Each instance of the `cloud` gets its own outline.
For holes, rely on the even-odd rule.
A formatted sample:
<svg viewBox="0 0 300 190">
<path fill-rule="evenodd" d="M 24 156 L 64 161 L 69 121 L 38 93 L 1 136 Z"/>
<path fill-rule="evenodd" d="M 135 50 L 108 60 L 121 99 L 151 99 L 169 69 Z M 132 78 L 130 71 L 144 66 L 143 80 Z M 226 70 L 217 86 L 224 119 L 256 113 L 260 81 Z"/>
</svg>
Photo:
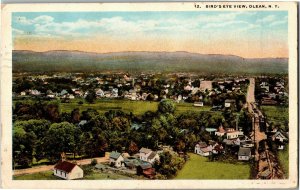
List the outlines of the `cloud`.
<svg viewBox="0 0 300 190">
<path fill-rule="evenodd" d="M 17 29 L 13 28 L 12 29 L 13 34 L 18 35 L 23 35 L 25 32 L 22 30 Z"/>
<path fill-rule="evenodd" d="M 285 24 L 288 22 L 285 20 L 280 20 L 282 21 L 277 21 L 270 23 L 269 27 L 270 26 L 275 26 Z"/>
<path fill-rule="evenodd" d="M 17 23 L 21 24 L 22 25 L 29 25 L 33 24 L 31 20 L 30 20 L 25 17 L 21 16 L 19 17 L 15 17 L 14 21 Z"/>
<path fill-rule="evenodd" d="M 250 23 L 243 21 L 227 21 L 229 22 L 214 23 L 209 23 L 203 26 L 203 28 L 216 28 L 230 26 L 240 24 L 247 25 Z"/>
<path fill-rule="evenodd" d="M 265 17 L 260 19 L 256 20 L 256 23 L 260 23 L 261 24 L 271 22 L 275 20 L 276 18 L 276 16 L 274 15 L 269 15 Z"/>
</svg>

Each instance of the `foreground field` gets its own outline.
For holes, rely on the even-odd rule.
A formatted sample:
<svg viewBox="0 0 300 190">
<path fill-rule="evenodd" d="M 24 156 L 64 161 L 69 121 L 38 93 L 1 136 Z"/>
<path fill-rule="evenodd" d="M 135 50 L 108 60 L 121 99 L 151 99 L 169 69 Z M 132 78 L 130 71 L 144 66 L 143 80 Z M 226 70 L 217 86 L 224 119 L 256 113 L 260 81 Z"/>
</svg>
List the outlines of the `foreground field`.
<svg viewBox="0 0 300 190">
<path fill-rule="evenodd" d="M 281 165 L 286 176 L 287 179 L 289 175 L 289 153 L 288 149 L 289 151 L 289 146 L 286 146 L 284 150 L 283 151 L 279 151 L 278 153 L 278 157 L 280 164 Z"/>
<path fill-rule="evenodd" d="M 175 179 L 249 179 L 250 177 L 250 165 L 246 163 L 242 163 L 238 162 L 236 164 L 232 164 L 219 162 L 210 162 L 209 163 L 208 158 L 204 157 L 194 154 L 190 154 L 190 159 L 179 172 Z"/>
<path fill-rule="evenodd" d="M 154 113 L 157 109 L 159 102 L 141 101 L 119 100 L 97 100 L 95 103 L 91 104 L 86 103 L 80 104 L 77 103 L 84 100 L 76 99 L 74 100 L 73 100 L 69 103 L 61 103 L 61 112 L 71 112 L 73 109 L 78 108 L 82 111 L 87 110 L 85 109 L 91 108 L 96 109 L 99 113 L 103 113 L 108 111 L 111 110 L 121 110 L 125 112 L 125 113 L 129 113 L 131 112 L 135 115 L 141 115 L 148 111 L 153 111 Z M 179 114 L 188 111 L 209 111 L 210 107 L 206 106 L 202 107 L 194 107 L 192 103 L 177 103 L 176 106 L 176 114 Z"/>
<path fill-rule="evenodd" d="M 62 180 L 61 178 L 54 176 L 52 171 L 46 171 L 44 172 L 40 172 L 32 174 L 28 174 L 16 176 L 13 177 L 14 180 Z M 106 180 L 123 179 L 133 179 L 131 178 L 123 175 L 112 173 L 102 173 L 93 171 L 87 175 L 84 175 L 83 181 L 84 180 Z"/>
<path fill-rule="evenodd" d="M 279 124 L 282 129 L 286 129 L 285 128 L 288 124 L 289 117 L 288 110 L 289 112 L 288 107 L 276 106 L 261 106 L 261 107 L 263 111 L 266 115 L 268 119 L 269 123 Z"/>
</svg>

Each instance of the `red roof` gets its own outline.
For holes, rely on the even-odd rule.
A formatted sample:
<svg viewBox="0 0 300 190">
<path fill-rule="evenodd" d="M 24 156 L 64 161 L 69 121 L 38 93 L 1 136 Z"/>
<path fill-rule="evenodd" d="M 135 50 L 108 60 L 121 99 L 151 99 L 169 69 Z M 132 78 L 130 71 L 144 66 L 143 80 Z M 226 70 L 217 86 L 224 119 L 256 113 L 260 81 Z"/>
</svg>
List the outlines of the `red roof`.
<svg viewBox="0 0 300 190">
<path fill-rule="evenodd" d="M 59 162 L 59 163 L 55 165 L 54 169 L 58 169 L 59 170 L 67 172 L 65 173 L 70 173 L 76 165 L 76 164 L 71 163 L 66 161 L 62 161 L 64 162 Z"/>
</svg>

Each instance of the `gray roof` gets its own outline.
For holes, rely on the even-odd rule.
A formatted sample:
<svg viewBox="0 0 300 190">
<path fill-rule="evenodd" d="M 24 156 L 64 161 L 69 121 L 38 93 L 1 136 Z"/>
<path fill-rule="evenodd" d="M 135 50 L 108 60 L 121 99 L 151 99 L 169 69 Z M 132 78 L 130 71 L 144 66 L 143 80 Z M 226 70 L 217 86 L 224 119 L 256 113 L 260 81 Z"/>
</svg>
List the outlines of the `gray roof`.
<svg viewBox="0 0 300 190">
<path fill-rule="evenodd" d="M 237 102 L 233 99 L 227 99 L 226 98 L 225 103 L 234 103 Z"/>
<path fill-rule="evenodd" d="M 65 89 L 61 91 L 60 95 L 63 95 L 68 94 L 67 89 L 66 91 Z"/>
<path fill-rule="evenodd" d="M 95 168 L 100 169 L 105 169 L 107 167 L 105 165 L 98 163 L 100 164 L 96 164 L 95 167 Z"/>
<path fill-rule="evenodd" d="M 110 153 L 110 158 L 115 159 L 115 160 L 119 158 L 120 155 L 121 157 L 121 153 L 114 151 Z"/>
<path fill-rule="evenodd" d="M 242 146 L 239 150 L 238 155 L 241 156 L 251 156 L 251 149 L 249 148 L 243 148 Z"/>
<path fill-rule="evenodd" d="M 148 159 L 153 159 L 156 155 L 158 153 L 154 152 L 150 152 L 152 153 L 148 156 Z"/>
<path fill-rule="evenodd" d="M 150 149 L 145 148 L 141 148 L 139 152 L 147 154 L 151 152 L 153 151 Z"/>
<path fill-rule="evenodd" d="M 152 165 L 151 164 L 147 162 L 144 162 L 140 164 L 140 167 L 144 170 L 145 169 L 152 168 Z"/>
<path fill-rule="evenodd" d="M 204 142 L 200 142 L 198 143 L 200 147 L 201 148 L 207 147 L 207 144 Z"/>
</svg>

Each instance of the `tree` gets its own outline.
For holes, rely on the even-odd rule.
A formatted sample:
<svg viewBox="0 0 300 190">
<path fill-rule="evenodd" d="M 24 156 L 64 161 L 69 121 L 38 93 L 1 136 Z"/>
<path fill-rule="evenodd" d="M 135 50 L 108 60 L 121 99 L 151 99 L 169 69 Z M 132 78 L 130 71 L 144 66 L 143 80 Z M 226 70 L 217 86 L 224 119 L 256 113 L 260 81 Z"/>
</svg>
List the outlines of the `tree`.
<svg viewBox="0 0 300 190">
<path fill-rule="evenodd" d="M 92 102 L 93 104 L 96 98 L 96 94 L 93 90 L 89 90 L 87 96 L 85 98 L 86 101 L 91 104 Z"/>
<path fill-rule="evenodd" d="M 164 114 L 169 113 L 174 113 L 175 111 L 175 105 L 173 101 L 171 100 L 163 100 L 159 103 L 158 107 L 158 111 Z"/>
<path fill-rule="evenodd" d="M 128 152 L 131 154 L 137 153 L 139 150 L 137 144 L 135 142 L 131 141 L 128 148 Z"/>
<path fill-rule="evenodd" d="M 52 124 L 47 132 L 45 137 L 43 140 L 45 147 L 45 153 L 49 160 L 52 161 L 58 161 L 62 152 L 71 152 L 75 154 L 78 149 L 78 148 L 75 146 L 79 144 L 76 142 L 78 138 L 78 131 L 75 133 L 77 127 L 74 125 L 70 123 L 66 122 L 61 122 L 63 123 L 56 123 Z"/>
<path fill-rule="evenodd" d="M 71 113 L 72 124 L 73 123 L 78 123 L 80 120 L 80 115 L 79 108 L 75 108 Z"/>
<path fill-rule="evenodd" d="M 36 136 L 33 131 L 27 132 L 20 126 L 15 126 L 13 130 L 13 152 L 14 166 L 17 164 L 22 165 L 20 166 L 26 167 L 30 166 L 32 162 L 34 150 L 35 148 Z"/>
</svg>

